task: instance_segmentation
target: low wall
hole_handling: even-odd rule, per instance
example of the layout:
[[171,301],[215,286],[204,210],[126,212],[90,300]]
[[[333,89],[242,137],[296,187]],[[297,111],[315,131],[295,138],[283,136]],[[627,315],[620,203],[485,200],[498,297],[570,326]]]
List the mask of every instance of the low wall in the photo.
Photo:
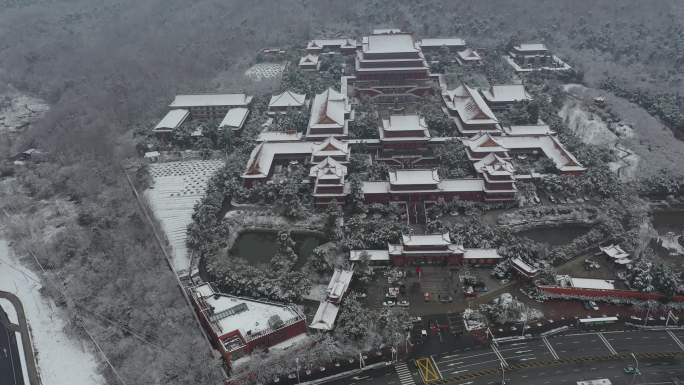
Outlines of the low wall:
[[[667,299],[667,296],[661,293],[653,292],[644,292],[632,290],[617,290],[595,289],[568,287],[548,286],[537,286],[543,293],[568,297],[587,298],[608,298],[629,299],[646,301],[651,300],[659,301]],[[684,302],[684,295],[675,295],[669,300],[676,302]]]

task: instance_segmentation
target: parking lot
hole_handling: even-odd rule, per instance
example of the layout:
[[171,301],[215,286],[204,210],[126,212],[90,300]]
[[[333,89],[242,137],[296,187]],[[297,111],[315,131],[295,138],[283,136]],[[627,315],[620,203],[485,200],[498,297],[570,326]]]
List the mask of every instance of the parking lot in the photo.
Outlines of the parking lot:
[[378,308],[385,306],[394,306],[405,305],[412,316],[434,315],[460,312],[467,307],[471,301],[487,291],[496,289],[502,285],[490,276],[491,269],[487,267],[475,268],[468,268],[467,273],[481,283],[480,287],[475,290],[474,296],[464,296],[461,278],[465,274],[465,270],[449,266],[420,266],[420,275],[415,267],[384,269],[377,269],[372,281],[368,284],[366,301],[371,308]]

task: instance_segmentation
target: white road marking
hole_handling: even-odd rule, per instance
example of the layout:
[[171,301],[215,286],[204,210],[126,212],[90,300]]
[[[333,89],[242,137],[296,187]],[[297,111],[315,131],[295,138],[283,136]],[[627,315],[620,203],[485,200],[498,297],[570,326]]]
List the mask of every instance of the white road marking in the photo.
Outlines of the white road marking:
[[508,367],[509,366],[505,359],[501,353],[494,344],[490,344],[490,346],[496,355],[500,360],[504,367]]
[[684,351],[684,345],[679,339],[671,330],[667,330],[668,335],[670,335],[670,336],[678,346],[678,347]]
[[617,352],[612,346],[601,332],[595,334],[597,334],[597,335],[603,342],[611,354],[615,355],[619,354]]
[[545,336],[541,338],[544,344],[547,348],[555,360],[559,360],[559,356],[558,355],[546,337]]

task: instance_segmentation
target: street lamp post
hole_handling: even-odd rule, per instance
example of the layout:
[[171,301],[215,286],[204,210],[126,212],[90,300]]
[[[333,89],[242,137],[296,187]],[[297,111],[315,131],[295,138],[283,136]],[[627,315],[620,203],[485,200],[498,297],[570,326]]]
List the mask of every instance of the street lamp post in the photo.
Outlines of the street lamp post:
[[631,355],[634,360],[635,364],[634,370],[633,371],[632,384],[636,381],[636,377],[639,373],[638,365],[638,361],[634,353],[632,351]]
[[299,361],[299,357],[296,357],[296,369],[297,379],[297,383],[300,384],[300,372],[299,374],[300,368]]

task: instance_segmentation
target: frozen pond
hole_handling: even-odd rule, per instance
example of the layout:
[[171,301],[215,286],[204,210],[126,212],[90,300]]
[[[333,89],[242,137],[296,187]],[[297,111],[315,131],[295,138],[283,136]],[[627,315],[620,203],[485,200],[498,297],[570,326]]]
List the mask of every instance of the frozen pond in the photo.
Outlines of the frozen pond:
[[[278,249],[277,231],[245,231],[237,237],[230,254],[243,258],[253,264],[268,264]],[[299,257],[298,262],[295,267],[302,266],[315,248],[324,242],[323,238],[307,233],[292,232],[292,238],[295,243],[295,251]]]
[[152,187],[146,191],[145,195],[171,246],[172,250],[172,257],[175,269],[178,273],[189,270],[190,265],[190,258],[186,248],[187,227],[191,222],[191,218],[195,204],[204,196],[208,180],[225,163],[221,160],[190,160],[150,164],[150,171],[153,181]]

